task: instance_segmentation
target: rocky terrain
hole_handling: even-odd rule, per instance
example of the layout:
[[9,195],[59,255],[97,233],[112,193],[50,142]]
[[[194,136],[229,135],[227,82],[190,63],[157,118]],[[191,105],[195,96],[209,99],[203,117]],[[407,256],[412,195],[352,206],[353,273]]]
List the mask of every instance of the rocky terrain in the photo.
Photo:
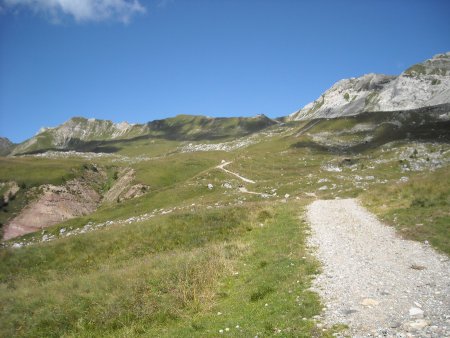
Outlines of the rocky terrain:
[[398,76],[391,76],[379,74],[369,74],[356,78],[346,79],[339,81],[317,99],[288,117],[293,120],[304,120],[316,118],[331,118],[341,116],[357,115],[363,112],[390,111],[413,109],[441,104],[450,102],[450,53],[437,54],[433,58],[412,66]]
[[37,231],[71,218],[92,213],[96,209],[101,197],[95,190],[80,182],[75,180],[67,183],[65,186],[58,186],[46,185],[39,188],[43,190],[39,197],[25,208],[19,215],[8,222],[4,227],[4,240],[8,240],[28,233]]
[[20,188],[16,182],[12,181],[8,182],[0,182],[0,190],[2,193],[2,202],[3,204],[7,203],[13,198],[14,198],[17,193],[20,189]]
[[0,137],[0,156],[2,156],[6,155],[10,153],[14,147],[14,145],[9,139],[4,137]]
[[144,194],[149,190],[149,186],[142,184],[133,184],[135,177],[135,170],[131,168],[123,168],[117,173],[117,177],[114,183],[110,189],[104,194],[103,199],[103,203],[118,202],[128,199],[142,196]]
[[102,198],[96,187],[107,179],[104,173],[93,167],[96,170],[89,170],[84,173],[83,177],[71,180],[65,184],[60,186],[50,185],[43,185],[30,190],[28,194],[33,195],[32,200],[18,215],[5,224],[3,231],[3,239],[7,240],[27,233],[34,232],[74,217],[88,214],[93,212]]
[[[108,177],[108,173],[100,166],[93,165],[86,168],[81,176],[71,180],[62,185],[55,185],[47,184],[32,188],[26,192],[30,201],[17,215],[9,220],[3,227],[3,239],[7,240],[44,229],[75,217],[92,214],[101,204],[116,203],[141,196],[149,191],[149,187],[143,184],[134,184],[135,172],[132,168],[122,168],[119,172],[114,172],[113,177]],[[16,182],[3,183],[4,194],[2,203],[7,205],[10,199],[15,196],[20,189]]]

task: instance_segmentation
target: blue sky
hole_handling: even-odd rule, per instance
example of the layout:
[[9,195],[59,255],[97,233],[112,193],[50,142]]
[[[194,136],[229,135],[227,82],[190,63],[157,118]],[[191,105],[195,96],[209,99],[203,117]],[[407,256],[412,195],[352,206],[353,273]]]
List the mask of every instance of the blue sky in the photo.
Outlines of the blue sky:
[[313,100],[338,80],[371,72],[391,74],[398,74],[408,66],[450,49],[450,1],[425,0],[329,1],[273,0],[153,0],[0,0],[0,134],[18,142],[30,137],[42,126],[55,126],[76,115],[117,121],[144,122],[180,114],[199,114],[213,116],[248,116],[263,113],[271,117],[287,115]]

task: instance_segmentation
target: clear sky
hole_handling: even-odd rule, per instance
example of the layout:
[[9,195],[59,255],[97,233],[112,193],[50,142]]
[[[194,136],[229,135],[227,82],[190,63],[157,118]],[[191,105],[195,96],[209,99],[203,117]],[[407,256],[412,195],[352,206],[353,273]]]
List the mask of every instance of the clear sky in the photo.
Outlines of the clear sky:
[[0,134],[18,142],[33,136],[41,126],[56,126],[74,116],[92,117],[116,121],[144,122],[180,114],[199,114],[213,116],[248,116],[263,113],[271,117],[288,115],[316,98],[338,80],[370,73],[398,74],[410,65],[450,50],[450,1],[446,0],[338,0],[322,1],[278,0],[41,0],[0,0]]

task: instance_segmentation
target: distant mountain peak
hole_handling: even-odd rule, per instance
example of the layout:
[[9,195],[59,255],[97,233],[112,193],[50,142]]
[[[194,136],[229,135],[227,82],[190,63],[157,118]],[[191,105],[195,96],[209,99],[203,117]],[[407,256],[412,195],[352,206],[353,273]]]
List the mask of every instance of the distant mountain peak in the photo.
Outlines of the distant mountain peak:
[[337,82],[317,99],[296,112],[290,115],[289,120],[304,120],[314,118],[325,118],[355,115],[369,111],[390,111],[421,108],[427,106],[437,105],[450,102],[450,52],[439,54],[428,60],[411,66],[398,76],[369,73],[357,78],[344,79]]

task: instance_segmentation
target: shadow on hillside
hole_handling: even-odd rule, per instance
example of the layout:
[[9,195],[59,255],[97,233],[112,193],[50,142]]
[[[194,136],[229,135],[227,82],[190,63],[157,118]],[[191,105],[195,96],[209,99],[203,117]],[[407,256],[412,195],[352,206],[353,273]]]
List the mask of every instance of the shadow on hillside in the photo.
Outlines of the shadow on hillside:
[[[332,119],[316,119],[311,121],[305,125],[298,131],[297,135],[320,133],[327,124],[327,132],[331,133],[335,132],[337,140],[339,137],[338,132],[342,132],[339,126],[343,124],[353,126],[360,124],[373,125],[374,129],[366,132],[366,135],[371,137],[370,141],[364,141],[355,145],[345,146],[333,146],[315,142],[309,139],[294,143],[291,147],[296,148],[309,148],[320,152],[339,153],[347,154],[354,153],[359,153],[374,149],[391,142],[404,140],[411,141],[446,143],[450,143],[450,121],[441,116],[450,113],[450,104],[446,104],[437,106],[411,110],[390,112],[367,112],[359,115]],[[351,128],[346,135],[352,135]],[[354,131],[354,135],[361,132]],[[333,123],[336,127],[333,130]]]
[[147,124],[148,131],[147,134],[126,139],[122,139],[94,141],[85,141],[73,138],[65,149],[60,149],[52,147],[22,153],[17,155],[27,155],[43,153],[49,151],[67,151],[116,153],[128,144],[144,140],[155,139],[174,141],[224,141],[247,136],[273,126],[276,122],[267,118],[254,119],[248,118],[220,118],[210,119],[202,117],[185,117],[186,121],[178,121],[174,123],[169,120],[157,120]]

